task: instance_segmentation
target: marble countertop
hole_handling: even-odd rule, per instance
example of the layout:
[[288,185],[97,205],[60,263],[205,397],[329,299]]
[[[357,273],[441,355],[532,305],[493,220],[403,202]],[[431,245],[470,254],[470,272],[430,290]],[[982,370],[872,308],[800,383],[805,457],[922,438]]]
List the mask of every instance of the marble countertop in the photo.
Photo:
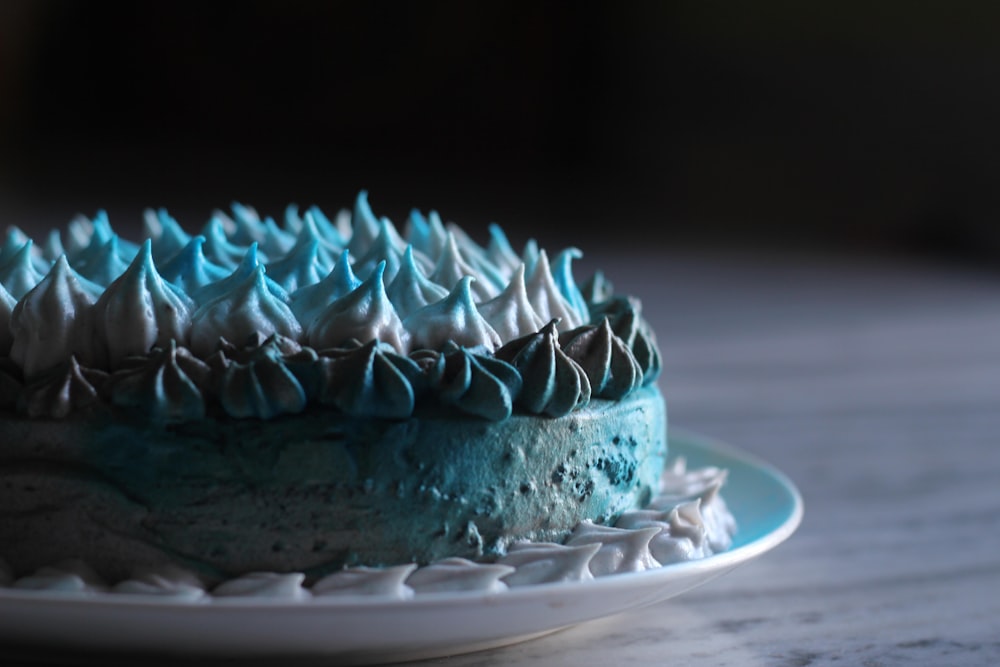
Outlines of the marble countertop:
[[697,590],[653,607],[586,624],[522,645],[422,663],[441,666],[657,664],[696,667],[726,665],[795,667],[829,665],[1000,665],[1000,272],[978,272],[957,267],[874,259],[714,254],[620,258],[609,267],[617,287],[641,295],[666,357],[662,383],[670,406],[671,423],[717,437],[775,463],[795,481],[805,498],[805,518],[797,534],[776,550]]

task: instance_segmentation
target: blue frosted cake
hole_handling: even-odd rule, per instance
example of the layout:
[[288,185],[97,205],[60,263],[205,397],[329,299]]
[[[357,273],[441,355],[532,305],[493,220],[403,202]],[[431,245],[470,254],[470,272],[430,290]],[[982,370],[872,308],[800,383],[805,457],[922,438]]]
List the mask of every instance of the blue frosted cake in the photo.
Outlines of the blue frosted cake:
[[69,558],[82,559],[109,581],[122,580],[137,568],[179,565],[215,580],[259,571],[304,573],[314,579],[347,566],[427,563],[450,557],[489,561],[504,557],[515,541],[560,542],[582,521],[607,524],[655,496],[666,455],[666,407],[654,382],[661,366],[654,340],[635,300],[614,295],[600,274],[579,288],[570,269],[578,250],[564,250],[552,260],[531,241],[517,254],[496,225],[485,248],[434,214],[412,213],[402,235],[388,219],[374,217],[362,192],[353,210],[330,220],[318,209],[288,209],[282,225],[235,204],[231,215],[217,212],[198,235],[190,235],[164,211],[146,213],[146,241],[136,245],[116,236],[104,215],[75,221],[37,246],[14,228],[0,251],[0,555],[16,577]]

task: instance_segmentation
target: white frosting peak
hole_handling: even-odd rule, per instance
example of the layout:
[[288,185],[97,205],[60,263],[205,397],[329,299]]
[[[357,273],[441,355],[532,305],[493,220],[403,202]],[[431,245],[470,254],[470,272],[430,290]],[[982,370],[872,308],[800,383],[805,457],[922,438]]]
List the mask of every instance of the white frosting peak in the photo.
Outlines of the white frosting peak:
[[111,367],[115,369],[126,356],[147,354],[153,346],[167,347],[172,339],[185,346],[191,326],[191,314],[195,307],[194,302],[172,285],[161,278],[154,265],[151,252],[151,242],[147,240],[127,270],[111,283],[95,304],[92,320],[95,344],[101,347],[98,353],[100,357],[106,356]]
[[524,274],[524,265],[520,264],[514,272],[508,285],[497,297],[478,306],[479,312],[497,332],[504,343],[535,332],[542,328],[547,322],[535,312],[527,295]]
[[79,284],[65,257],[61,256],[47,275],[19,301],[12,312],[10,326],[12,341],[10,356],[22,369],[26,378],[32,378],[57,365],[79,352],[87,340],[85,319],[93,302],[91,298]]
[[332,303],[308,325],[307,340],[309,345],[318,349],[335,347],[353,338],[363,343],[376,340],[390,344],[398,351],[405,354],[409,349],[409,336],[385,291],[383,276],[385,269],[385,261],[376,266],[371,276],[351,292]]
[[423,348],[439,350],[450,340],[460,346],[472,348],[482,346],[492,352],[501,346],[502,342],[499,335],[479,313],[472,298],[471,285],[474,279],[469,275],[460,279],[451,293],[444,299],[420,309],[407,317],[404,324],[411,335],[414,349]]
[[[443,286],[454,285],[466,276],[475,276],[479,274],[463,257],[458,245],[456,236],[449,231],[443,251],[437,261],[434,271],[430,277],[435,282]],[[473,285],[472,290],[478,302],[492,299],[498,292],[487,281],[477,281]]]
[[585,323],[576,311],[563,296],[554,282],[546,252],[542,249],[538,254],[534,267],[527,279],[526,288],[529,299],[535,308],[538,315],[546,322],[557,318],[561,319],[558,328],[562,331],[573,329]]
[[212,354],[217,348],[220,337],[234,343],[241,344],[256,332],[266,338],[275,333],[297,341],[302,339],[302,328],[292,312],[281,300],[272,294],[265,278],[263,265],[257,265],[249,276],[227,293],[215,298],[199,307],[192,316],[191,349],[195,354],[204,358]]

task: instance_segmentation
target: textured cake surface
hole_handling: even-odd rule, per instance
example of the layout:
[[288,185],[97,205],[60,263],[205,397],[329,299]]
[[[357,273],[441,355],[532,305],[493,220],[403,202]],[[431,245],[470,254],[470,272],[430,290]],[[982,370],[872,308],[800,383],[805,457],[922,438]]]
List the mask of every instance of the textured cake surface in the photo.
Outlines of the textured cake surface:
[[580,520],[609,521],[625,510],[646,503],[655,492],[664,463],[665,417],[659,391],[650,387],[621,402],[598,401],[559,420],[518,415],[497,423],[473,418],[418,418],[396,421],[349,418],[320,410],[266,422],[204,420],[186,423],[168,431],[99,418],[44,423],[8,419],[1,425],[11,439],[0,452],[0,492],[5,500],[0,535],[8,563],[18,571],[71,558],[83,558],[111,581],[122,579],[135,567],[177,562],[212,577],[255,571],[304,571],[312,577],[349,564],[388,565],[409,562],[427,563],[450,555],[476,559],[501,555],[512,540],[561,541]]
[[550,260],[532,241],[518,255],[495,225],[488,246],[480,246],[456,226],[414,211],[402,235],[387,218],[375,219],[362,192],[353,210],[329,221],[315,206],[302,216],[290,206],[282,226],[236,204],[231,217],[217,211],[199,235],[189,235],[164,211],[147,213],[145,242],[119,240],[104,215],[74,221],[64,233],[55,232],[39,247],[13,228],[0,251],[0,555],[18,575],[67,558],[83,558],[108,580],[123,580],[133,569],[181,564],[212,580],[260,571],[301,572],[316,578],[345,566],[435,562],[452,556],[493,561],[517,540],[562,541],[582,520],[606,524],[655,496],[667,449],[665,405],[655,383],[660,369],[659,353],[636,300],[615,294],[600,274],[578,287],[570,267],[580,251],[569,247]]

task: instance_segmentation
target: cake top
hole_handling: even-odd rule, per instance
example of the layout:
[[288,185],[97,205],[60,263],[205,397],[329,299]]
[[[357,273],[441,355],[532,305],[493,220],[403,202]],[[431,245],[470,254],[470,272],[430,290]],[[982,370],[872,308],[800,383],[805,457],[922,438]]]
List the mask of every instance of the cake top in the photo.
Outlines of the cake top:
[[405,418],[422,406],[446,407],[487,419],[505,419],[516,411],[559,417],[595,398],[616,400],[656,378],[660,358],[636,300],[615,295],[599,273],[581,288],[572,275],[572,261],[582,255],[575,247],[561,251],[552,258],[532,240],[517,254],[498,225],[490,225],[490,242],[482,247],[454,223],[444,224],[437,213],[411,212],[402,234],[387,217],[376,218],[363,191],[351,211],[341,211],[332,221],[316,206],[303,213],[294,205],[287,207],[282,225],[248,207],[233,203],[230,215],[216,211],[198,234],[190,235],[164,210],[145,212],[145,241],[137,244],[118,237],[103,211],[92,219],[77,218],[63,231],[53,230],[40,246],[16,228],[10,228],[0,254],[0,408],[15,409],[32,417],[63,417],[82,409],[140,407],[143,414],[168,423],[212,416],[271,418],[321,404],[364,417]]

